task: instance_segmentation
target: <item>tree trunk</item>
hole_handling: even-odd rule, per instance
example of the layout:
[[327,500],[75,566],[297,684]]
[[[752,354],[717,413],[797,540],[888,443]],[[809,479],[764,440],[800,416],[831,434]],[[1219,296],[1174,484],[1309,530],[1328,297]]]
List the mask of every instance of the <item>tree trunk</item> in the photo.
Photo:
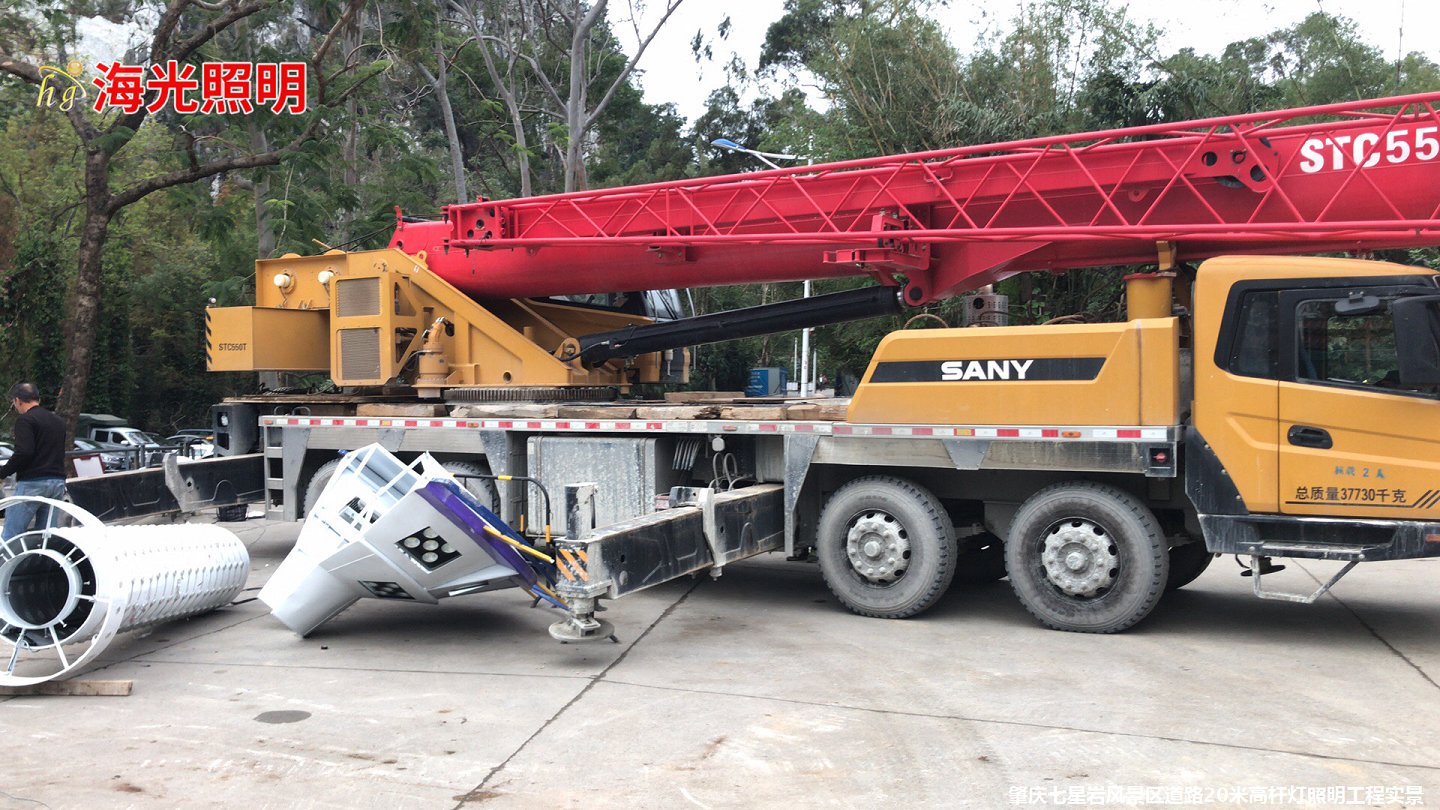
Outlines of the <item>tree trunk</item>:
[[[345,102],[346,116],[350,123],[345,128],[341,146],[342,176],[345,187],[353,191],[358,190],[360,181],[359,158],[360,125],[358,99],[352,95]],[[334,243],[339,244],[346,243],[354,237],[353,225],[357,215],[356,205],[347,205],[341,213],[338,231],[341,237]],[[346,53],[355,52],[362,44],[359,17],[341,33],[342,45]]]
[[[261,170],[256,172],[250,187],[253,199],[258,258],[267,259],[275,256],[277,245],[277,236],[269,209],[265,204],[270,195],[269,171]],[[269,151],[268,139],[264,131],[259,125],[256,116],[246,117],[246,127],[252,153],[257,154]],[[247,22],[245,26],[247,36],[246,54],[253,62],[258,60],[253,32]]]
[[514,103],[507,104],[510,110],[516,146],[516,154],[520,179],[520,196],[528,197],[533,195],[532,174],[528,150],[528,138],[525,128],[525,124],[518,105]]
[[[270,195],[270,186],[269,171],[262,170],[257,172],[251,187],[253,198],[254,215],[257,243],[257,257],[263,259],[274,258],[277,247],[277,238],[271,214],[266,202]],[[261,153],[269,150],[268,139],[253,117],[247,121],[252,152]]]
[[584,124],[587,108],[585,72],[588,67],[586,58],[589,28],[582,20],[584,10],[577,0],[574,12],[575,28],[573,32],[569,61],[570,72],[569,81],[569,92],[566,103],[567,143],[563,163],[565,193],[577,191],[578,168],[583,152],[581,148],[584,135]]
[[[509,115],[515,143],[514,151],[517,162],[521,197],[533,195],[532,172],[528,151],[528,140],[515,71],[516,62],[520,57],[515,50],[519,44],[505,34],[511,30],[511,22],[503,17],[507,13],[517,13],[524,18],[524,7],[508,10],[488,4],[463,3],[458,0],[448,0],[448,8],[460,13],[467,22],[492,83],[504,102]],[[491,45],[492,40],[499,43],[499,49],[505,60],[503,75]],[[486,36],[492,25],[501,28],[501,36]],[[446,0],[441,0],[442,12],[447,5]],[[481,178],[482,185],[489,189]]]
[[[347,187],[353,189],[358,186],[360,179],[358,169],[358,151],[360,134],[358,108],[358,101],[352,96],[346,103],[347,115],[351,117],[353,121],[352,125],[347,129],[342,151],[342,159],[344,163],[344,181]],[[354,211],[347,209],[347,218],[344,226],[348,227],[353,218]]]
[[[464,168],[464,159],[453,112],[448,93],[448,67],[443,38],[444,14],[447,7],[447,0],[437,0],[435,39],[433,51],[437,61],[437,71],[433,74],[422,61],[416,59],[416,66],[432,88],[438,102],[450,152],[451,172],[458,204],[464,204],[470,200]],[[489,48],[477,33],[476,38],[481,49]]]
[[457,198],[457,203],[463,205],[469,201],[463,154],[452,108],[448,94],[448,73],[447,60],[441,35],[437,27],[435,47],[438,68],[433,82],[440,106],[451,157],[451,167]]
[[[98,153],[87,156],[86,187],[87,209],[81,231],[77,256],[77,270],[66,325],[66,365],[56,411],[65,421],[68,439],[73,439],[79,416],[83,409],[92,362],[101,305],[101,284],[102,256],[111,217],[108,186],[105,175],[109,158]],[[98,176],[94,170],[98,165]]]

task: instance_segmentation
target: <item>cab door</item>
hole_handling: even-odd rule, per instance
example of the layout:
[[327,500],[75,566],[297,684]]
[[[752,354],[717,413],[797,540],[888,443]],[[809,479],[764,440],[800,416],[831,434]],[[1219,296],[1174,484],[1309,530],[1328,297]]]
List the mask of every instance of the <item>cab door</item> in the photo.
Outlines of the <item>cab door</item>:
[[1283,514],[1343,517],[1409,519],[1440,517],[1440,400],[1429,386],[1404,386],[1399,380],[1399,350],[1391,304],[1406,288],[1364,286],[1361,278],[1355,286],[1290,291],[1280,294],[1282,367],[1278,394],[1279,436],[1279,503]]

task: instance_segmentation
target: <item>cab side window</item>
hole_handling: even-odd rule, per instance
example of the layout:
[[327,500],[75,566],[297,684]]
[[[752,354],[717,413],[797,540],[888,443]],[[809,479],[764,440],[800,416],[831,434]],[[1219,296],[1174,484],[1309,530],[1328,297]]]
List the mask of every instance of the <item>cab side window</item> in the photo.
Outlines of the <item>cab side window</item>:
[[1240,303],[1236,319],[1236,332],[1226,369],[1237,375],[1275,379],[1279,377],[1278,361],[1280,357],[1278,315],[1279,306],[1278,291],[1259,291],[1245,294]]
[[1416,392],[1414,387],[1401,387],[1399,380],[1396,335],[1388,300],[1383,301],[1380,309],[1360,314],[1342,314],[1335,311],[1336,300],[1315,300],[1302,301],[1296,308],[1297,347],[1296,378],[1301,381],[1363,386]]

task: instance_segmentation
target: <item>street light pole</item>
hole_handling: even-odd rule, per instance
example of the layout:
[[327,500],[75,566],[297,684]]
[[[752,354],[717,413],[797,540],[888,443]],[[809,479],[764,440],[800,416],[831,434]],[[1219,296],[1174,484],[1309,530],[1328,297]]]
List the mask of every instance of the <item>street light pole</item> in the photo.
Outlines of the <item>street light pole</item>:
[[[799,394],[802,398],[813,395],[813,383],[811,379],[810,347],[811,343],[811,328],[806,327],[802,331],[801,360]],[[807,278],[803,284],[803,297],[808,298],[811,294],[811,281]]]

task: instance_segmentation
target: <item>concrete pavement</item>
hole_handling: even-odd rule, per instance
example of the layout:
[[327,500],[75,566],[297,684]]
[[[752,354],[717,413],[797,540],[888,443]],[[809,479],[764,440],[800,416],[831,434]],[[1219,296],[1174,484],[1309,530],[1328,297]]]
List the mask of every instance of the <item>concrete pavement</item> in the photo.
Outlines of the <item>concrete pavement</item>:
[[[555,616],[511,591],[447,600],[440,607],[364,600],[307,639],[298,639],[252,601],[112,646],[104,666],[87,677],[135,679],[134,694],[124,698],[0,697],[0,808],[214,805],[258,807],[817,807],[1028,807],[1067,804],[1228,806],[1246,803],[1291,806],[1416,806],[1440,803],[1440,560],[1363,565],[1314,607],[1255,600],[1231,558],[1220,559],[1196,583],[1167,597],[1148,621],[1120,636],[1086,636],[1041,630],[1015,601],[1006,583],[952,590],[936,608],[916,620],[882,621],[849,615],[827,592],[813,566],[772,558],[731,566],[719,580],[683,581],[609,604],[622,644],[558,645],[544,631]],[[257,590],[289,548],[297,527],[254,520],[234,527],[250,547]],[[1312,590],[1333,566],[1289,561],[1291,568],[1266,583]]]

